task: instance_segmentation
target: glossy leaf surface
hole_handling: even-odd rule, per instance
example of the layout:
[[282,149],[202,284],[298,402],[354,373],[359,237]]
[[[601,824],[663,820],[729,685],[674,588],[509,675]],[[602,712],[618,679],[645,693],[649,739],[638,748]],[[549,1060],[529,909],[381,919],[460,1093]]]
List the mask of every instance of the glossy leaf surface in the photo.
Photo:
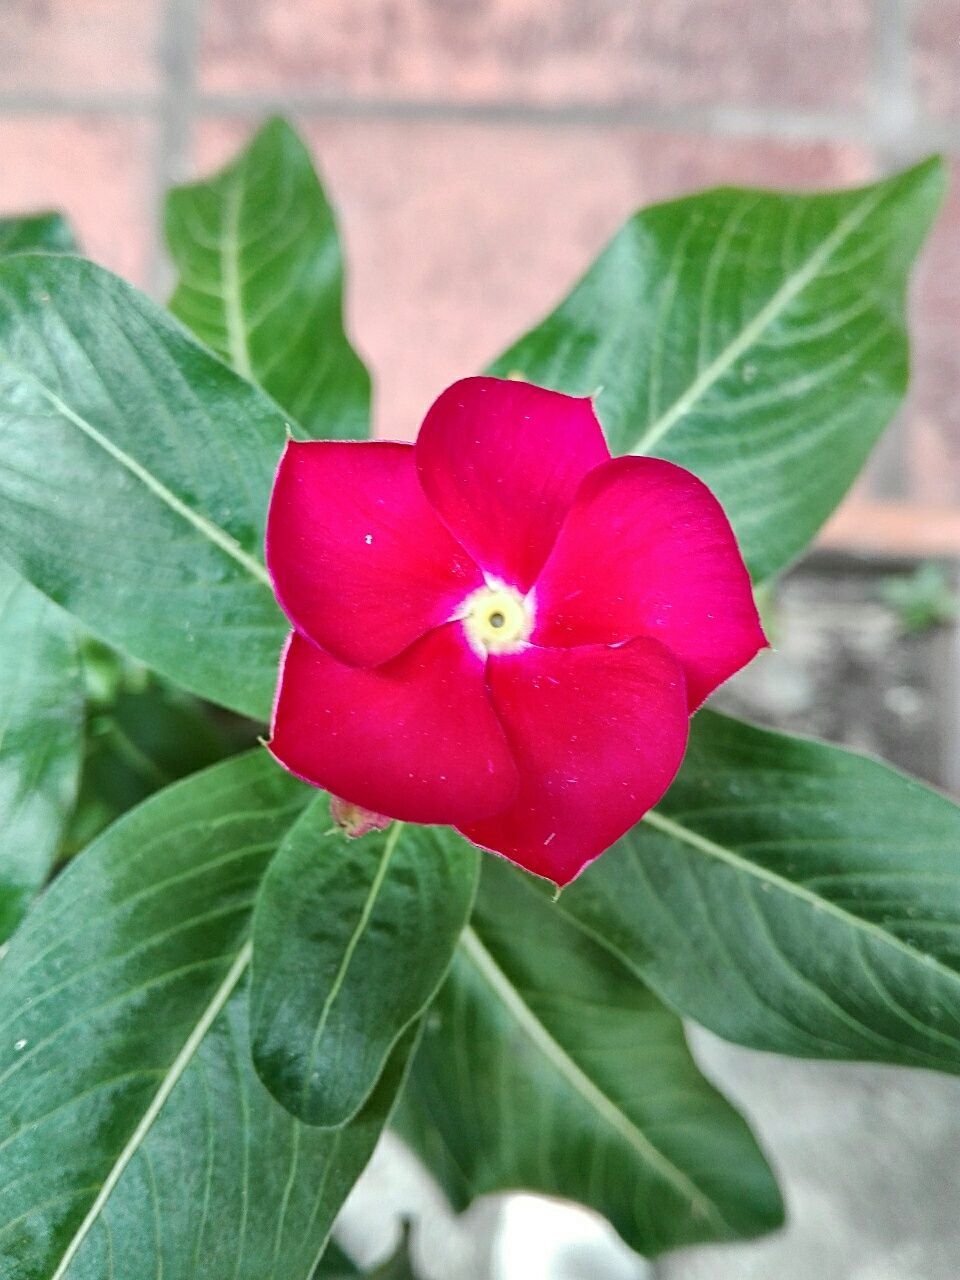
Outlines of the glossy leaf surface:
[[288,124],[276,119],[266,124],[236,160],[210,179],[174,190],[167,198],[166,239],[181,277],[170,304],[174,313],[242,375],[259,383],[315,438],[365,438],[369,430],[370,381],[365,368],[350,345],[343,328],[343,266],[335,221],[306,148]]
[[495,362],[493,372],[512,374],[573,394],[593,394],[613,451],[654,454],[682,464],[704,479],[723,503],[755,579],[762,581],[799,554],[845,493],[903,396],[907,375],[904,293],[908,270],[943,196],[943,165],[932,159],[898,176],[860,190],[806,195],[723,188],[642,210],[631,219],[554,313]]
[[560,908],[619,954],[675,1008],[725,1037],[750,1046],[800,1056],[877,1060],[960,1072],[960,807],[877,761],[825,744],[771,732],[704,711],[695,718],[686,764],[662,804],[564,893]]
[[628,1244],[647,1255],[696,1241],[733,1239],[773,1229],[783,1216],[776,1184],[745,1123],[699,1073],[687,1049],[680,1022],[621,963],[572,926],[527,878],[491,860],[485,862],[477,912],[457,955],[451,974],[427,1017],[425,1033],[412,1072],[400,1125],[461,1207],[485,1192],[523,1188],[580,1201],[608,1218]]
[[0,942],[6,940],[49,875],[75,800],[83,755],[84,702],[75,625],[70,618],[7,567],[0,565]]
[[236,758],[164,791],[115,825],[68,867],[42,899],[12,943],[0,974],[0,1069],[4,1102],[0,1123],[0,1273],[12,1280],[99,1280],[111,1273],[134,1280],[163,1276],[168,1280],[306,1279],[312,1274],[338,1206],[369,1156],[398,1086],[405,1045],[357,1122],[335,1134],[301,1127],[262,1088],[249,1062],[244,981],[250,954],[248,931],[253,899],[265,864],[310,796],[305,787],[282,774],[263,752]]
[[[83,752],[83,693],[79,667],[77,630],[71,620],[8,568],[0,564],[0,893],[0,943],[6,940],[49,875],[74,803]],[[0,255],[32,251],[68,251],[76,247],[71,230],[62,216],[52,213],[0,218]]]
[[432,998],[448,968],[459,936],[469,916],[478,874],[478,851],[446,829],[395,823],[386,830],[349,840],[332,821],[328,797],[320,795],[293,828],[265,876],[255,912],[251,1017],[254,1061],[264,1082],[289,1110],[307,1123],[328,1126],[343,1124],[364,1103],[398,1037]]
[[0,261],[0,553],[27,578],[106,640],[201,695],[258,718],[267,716],[285,626],[261,560],[266,503],[285,436],[284,419],[273,403],[206,352],[146,298],[95,265],[69,257],[22,255]]

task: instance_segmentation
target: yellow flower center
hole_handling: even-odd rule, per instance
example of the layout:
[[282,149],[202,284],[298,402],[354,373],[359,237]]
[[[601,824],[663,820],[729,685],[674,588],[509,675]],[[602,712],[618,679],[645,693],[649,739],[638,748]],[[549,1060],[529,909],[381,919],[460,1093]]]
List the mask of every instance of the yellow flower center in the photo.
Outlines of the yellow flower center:
[[513,652],[521,648],[532,633],[534,617],[531,601],[514,588],[504,585],[479,587],[464,603],[462,616],[468,639],[475,650],[483,656],[489,653]]

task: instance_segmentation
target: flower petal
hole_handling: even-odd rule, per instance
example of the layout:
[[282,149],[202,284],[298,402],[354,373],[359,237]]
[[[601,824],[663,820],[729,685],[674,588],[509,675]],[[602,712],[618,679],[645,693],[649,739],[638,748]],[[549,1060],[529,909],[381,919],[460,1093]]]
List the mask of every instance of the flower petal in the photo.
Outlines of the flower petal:
[[269,749],[284,767],[307,781],[357,805],[394,818],[423,823],[458,823],[483,817],[510,804],[518,786],[516,766],[484,685],[483,665],[468,646],[459,623],[430,633],[387,665],[374,669],[343,665],[294,632],[288,644],[282,665]]
[[484,581],[476,565],[451,536],[427,502],[416,475],[413,445],[385,442],[290,442],[281,459],[272,495],[267,526],[266,558],[279,602],[293,625],[304,635],[345,662],[370,667],[388,661],[429,630],[447,621],[466,596]]
[[571,397],[518,381],[479,377],[460,381],[441,394],[427,414],[415,446],[418,470],[425,494],[457,540],[469,551],[485,572],[526,592],[542,567],[583,476],[610,456],[590,399]]
[[514,805],[489,819],[459,826],[466,837],[563,886],[636,823],[662,796],[679,768],[688,736],[687,702],[682,669],[670,653],[658,642],[643,637],[619,647],[595,646],[552,649],[533,647],[488,661],[488,684],[520,771],[520,789]]
[[727,517],[709,489],[690,472],[660,459],[621,457],[594,471],[583,483],[536,587],[537,625],[532,640],[545,645],[614,644],[641,634],[656,637],[678,657],[685,673],[691,710],[695,708],[720,684],[751,660],[766,643],[752,594],[749,577]]

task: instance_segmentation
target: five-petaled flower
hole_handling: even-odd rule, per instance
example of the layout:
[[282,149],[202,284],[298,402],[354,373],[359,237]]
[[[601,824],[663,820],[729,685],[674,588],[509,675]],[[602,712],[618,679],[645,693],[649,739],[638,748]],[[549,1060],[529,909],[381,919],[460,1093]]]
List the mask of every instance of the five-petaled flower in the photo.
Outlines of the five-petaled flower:
[[455,383],[431,407],[415,443],[289,442],[279,466],[267,524],[267,560],[280,604],[295,628],[283,656],[269,749],[286,769],[356,805],[405,821],[453,825],[472,841],[564,886],[662,797],[682,762],[690,715],[713,689],[749,661],[765,643],[745,567],[722,507],[703,483],[679,466],[652,457],[611,457],[591,402],[520,382],[481,377]]

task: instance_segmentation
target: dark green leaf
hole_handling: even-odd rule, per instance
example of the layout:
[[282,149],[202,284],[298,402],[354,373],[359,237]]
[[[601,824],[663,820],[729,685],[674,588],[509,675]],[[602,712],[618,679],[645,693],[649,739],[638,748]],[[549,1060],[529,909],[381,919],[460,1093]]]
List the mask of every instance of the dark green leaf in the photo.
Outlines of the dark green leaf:
[[332,1239],[328,1244],[312,1280],[327,1280],[328,1276],[332,1280],[348,1280],[361,1274],[359,1270]]
[[62,216],[56,213],[43,213],[34,215],[0,218],[0,255],[39,251],[68,253],[76,251],[77,245],[70,226]]
[[83,751],[84,706],[75,627],[66,615],[5,566],[0,565],[0,941],[4,941],[18,924],[30,902],[47,879],[75,800]]
[[320,1280],[324,1277],[330,1277],[334,1280],[349,1280],[362,1274],[369,1280],[418,1280],[410,1259],[410,1224],[406,1221],[403,1225],[402,1239],[391,1257],[371,1271],[361,1273],[358,1269],[335,1244],[329,1245],[313,1280]]
[[597,409],[614,451],[656,454],[689,468],[710,484],[729,514],[752,572],[759,581],[778,571],[802,550],[845,493],[902,398],[908,376],[903,294],[909,268],[941,200],[945,177],[940,161],[933,160],[871,187],[838,193],[799,195],[724,188],[650,208],[633,217],[556,311],[494,363],[495,373],[512,373],[572,394],[598,394]]
[[404,1222],[401,1240],[392,1256],[379,1266],[369,1273],[369,1280],[419,1280],[413,1267],[410,1252],[410,1240],[411,1228],[409,1222]]
[[[0,564],[0,943],[6,940],[49,875],[76,793],[82,755],[83,705],[75,625],[8,568]],[[0,255],[29,251],[73,249],[73,234],[57,213],[0,219]]]
[[800,1056],[874,1060],[960,1071],[960,808],[941,796],[880,763],[828,745],[774,733],[703,711],[695,719],[688,759],[662,804],[562,894],[561,909],[616,951],[675,1008],[729,1039],[751,1046]]
[[171,191],[166,210],[166,237],[181,278],[170,304],[175,314],[244,376],[260,383],[313,436],[325,438],[361,438],[368,435],[370,384],[367,372],[348,342],[343,326],[343,265],[334,218],[303,142],[282,119],[267,123],[239,157],[211,179]]
[[328,796],[319,796],[293,828],[264,879],[255,913],[251,1005],[254,1062],[264,1082],[283,1105],[306,1123],[328,1126],[343,1124],[364,1103],[398,1037],[432,998],[449,966],[457,939],[468,920],[476,887],[478,851],[449,830],[396,823],[386,830],[349,840],[331,820]]
[[0,552],[28,579],[109,642],[200,694],[257,718],[267,714],[285,627],[260,558],[268,496],[284,437],[284,419],[272,403],[199,346],[159,309],[127,285],[91,263],[68,257],[23,255],[0,261]]
[[141,667],[131,674],[121,662],[114,662],[122,670],[121,683],[104,705],[94,704],[88,713],[85,755],[78,801],[60,856],[70,857],[95,838],[111,822],[162,787],[210,765],[244,747],[254,746],[254,734],[243,720],[230,726],[231,732],[213,722],[209,708],[195,698],[168,685]]
[[231,760],[162,792],[116,824],[57,879],[14,938],[0,974],[0,1273],[8,1280],[101,1280],[105,1276],[179,1280],[261,1280],[267,1275],[303,1280],[311,1275],[340,1202],[369,1157],[402,1075],[404,1042],[364,1111],[350,1127],[333,1132],[303,1128],[270,1098],[249,1064],[244,977],[251,949],[247,938],[253,899],[265,865],[311,794],[260,752]]
[[622,964],[570,924],[528,879],[492,861],[485,863],[474,927],[466,932],[450,976],[426,1019],[426,1031],[414,1065],[401,1125],[460,1206],[484,1192],[523,1188],[579,1200],[607,1217],[630,1246],[647,1254],[703,1240],[728,1240],[769,1230],[781,1222],[782,1210],[776,1184],[745,1123],[698,1072],[688,1051],[680,1023]]

